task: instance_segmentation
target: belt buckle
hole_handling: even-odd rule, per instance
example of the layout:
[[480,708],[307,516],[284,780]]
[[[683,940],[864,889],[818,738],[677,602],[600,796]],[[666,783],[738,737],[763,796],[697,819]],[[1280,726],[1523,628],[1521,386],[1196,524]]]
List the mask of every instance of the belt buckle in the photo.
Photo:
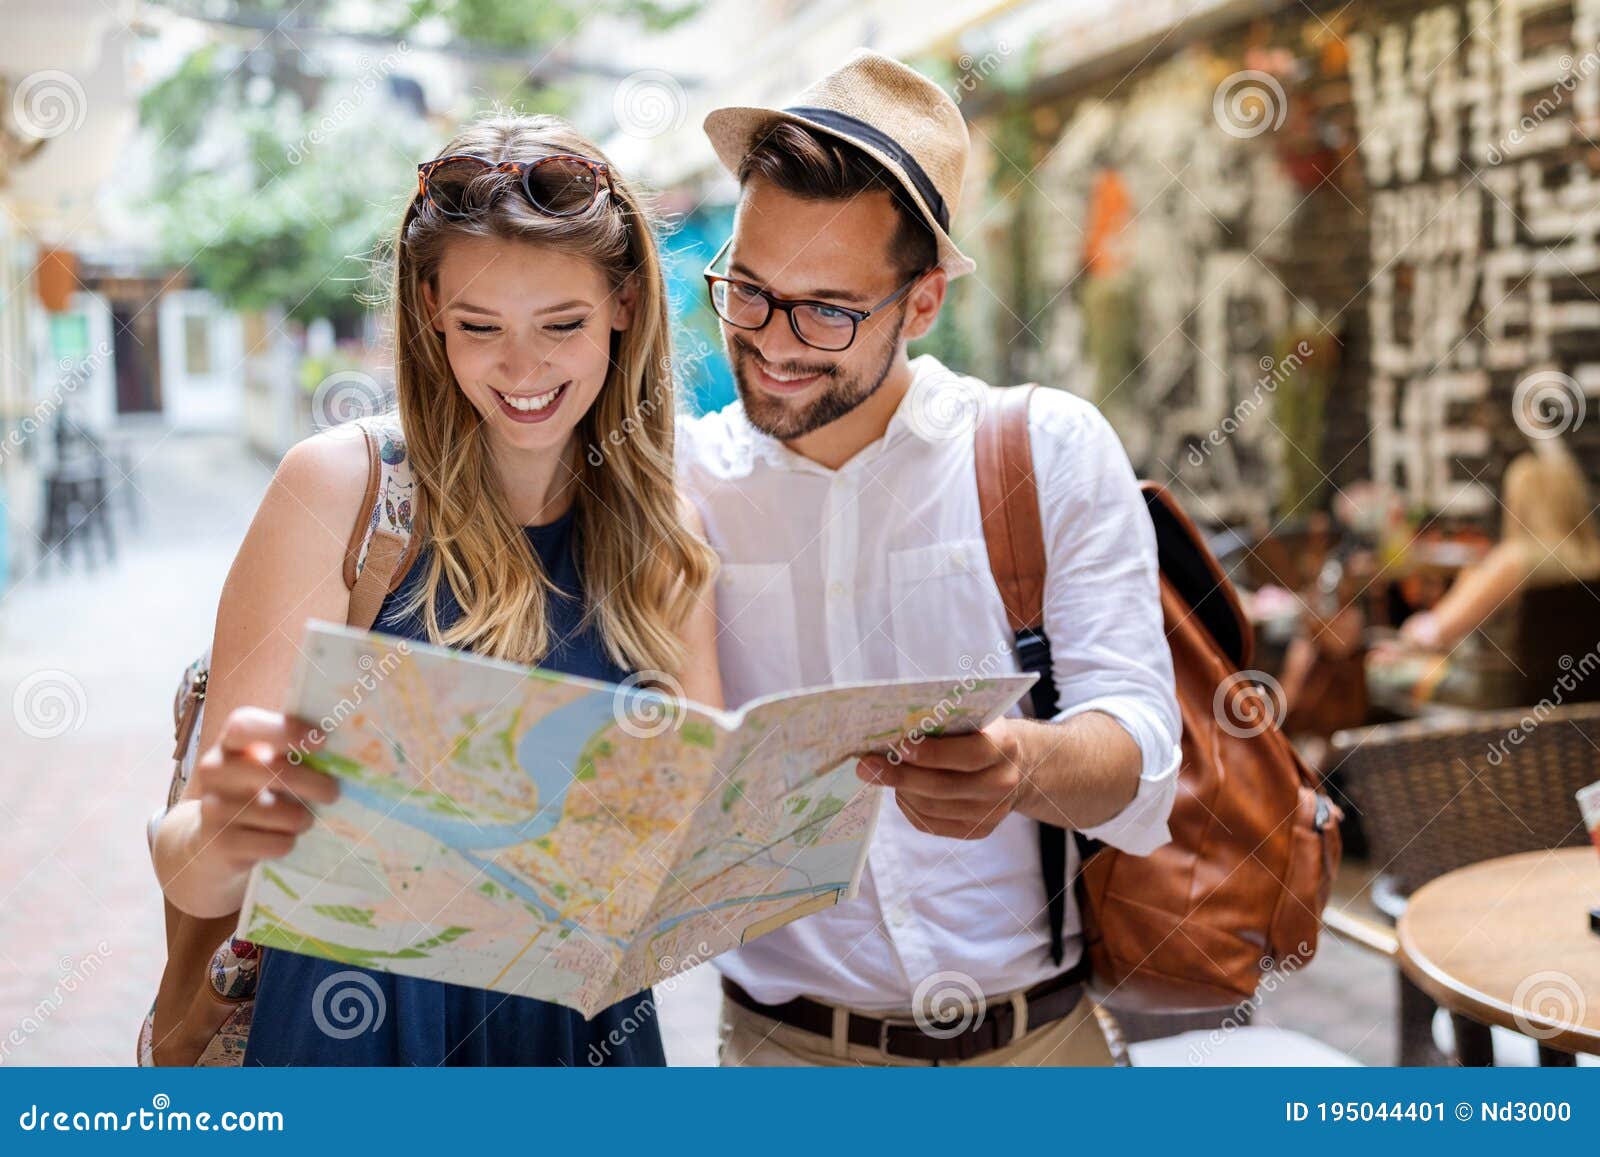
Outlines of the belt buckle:
[[917,1029],[920,1033],[922,1027],[915,1018],[881,1017],[879,1021],[879,1028],[877,1049],[883,1056],[897,1056],[902,1054],[891,1053],[888,1048],[888,1034],[891,1027],[904,1027]]

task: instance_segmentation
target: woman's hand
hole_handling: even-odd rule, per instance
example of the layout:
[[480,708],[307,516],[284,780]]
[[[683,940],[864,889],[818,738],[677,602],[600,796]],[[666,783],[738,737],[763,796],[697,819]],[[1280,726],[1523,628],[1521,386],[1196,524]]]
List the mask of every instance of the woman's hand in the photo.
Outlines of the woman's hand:
[[197,759],[183,800],[162,820],[160,841],[169,851],[156,861],[171,866],[162,883],[168,897],[178,907],[200,918],[225,915],[239,908],[250,871],[256,863],[285,856],[314,821],[311,805],[333,803],[340,792],[335,779],[304,764],[303,757],[317,746],[322,737],[302,721],[257,707],[238,707],[228,714],[216,742]]
[[243,707],[231,711],[217,743],[195,763],[190,796],[200,801],[198,833],[202,852],[237,870],[248,871],[258,861],[285,856],[315,820],[308,804],[332,804],[340,795],[335,779],[304,764],[303,758],[321,737],[299,720],[259,708]]
[[1426,611],[1413,614],[1407,618],[1400,628],[1400,636],[1403,641],[1412,646],[1426,650],[1440,649],[1442,641],[1441,626],[1435,614]]

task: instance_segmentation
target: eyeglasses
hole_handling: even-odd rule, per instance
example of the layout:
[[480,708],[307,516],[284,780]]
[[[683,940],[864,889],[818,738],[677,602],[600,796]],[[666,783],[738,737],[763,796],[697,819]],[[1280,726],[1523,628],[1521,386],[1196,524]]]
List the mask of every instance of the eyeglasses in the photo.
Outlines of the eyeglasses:
[[765,326],[774,310],[785,311],[794,335],[807,346],[829,352],[843,351],[853,344],[861,322],[905,296],[928,271],[923,270],[889,296],[865,310],[824,302],[780,298],[750,283],[712,273],[733,242],[730,237],[708,264],[704,272],[713,309],[721,320],[739,329],[758,330]]
[[554,154],[529,162],[513,161],[495,162],[477,156],[452,154],[418,165],[419,197],[449,217],[466,216],[485,208],[502,187],[496,182],[480,180],[487,173],[508,173],[516,176],[527,200],[542,213],[554,217],[571,217],[587,212],[604,196],[615,196],[608,165],[575,154]]

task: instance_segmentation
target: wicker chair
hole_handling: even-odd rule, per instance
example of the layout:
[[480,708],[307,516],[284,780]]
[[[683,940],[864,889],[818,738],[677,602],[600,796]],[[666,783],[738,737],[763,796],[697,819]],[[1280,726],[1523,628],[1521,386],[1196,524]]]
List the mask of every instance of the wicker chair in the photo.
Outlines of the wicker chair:
[[1566,682],[1573,689],[1562,694],[1565,704],[1600,702],[1600,678],[1584,677],[1593,674],[1583,669],[1584,660],[1600,640],[1600,585],[1573,581],[1549,586],[1527,588],[1518,598],[1516,637],[1516,665],[1521,673],[1522,692],[1519,702],[1536,703]]
[[[1405,898],[1429,880],[1469,864],[1513,853],[1585,844],[1588,838],[1573,798],[1577,789],[1600,778],[1600,704],[1554,707],[1458,714],[1340,732],[1333,737],[1333,749],[1346,791],[1361,815],[1371,860],[1380,870],[1371,901],[1392,921],[1404,910]],[[1400,1065],[1427,1064],[1441,1059],[1432,1044],[1431,1024],[1436,1005],[1398,971],[1400,1015]],[[1460,1063],[1487,1063],[1488,1029],[1462,1018],[1454,1018]],[[1392,956],[1394,939],[1386,931],[1358,927],[1346,913],[1330,914],[1328,926]],[[1541,1049],[1545,1063],[1570,1063],[1570,1058]]]

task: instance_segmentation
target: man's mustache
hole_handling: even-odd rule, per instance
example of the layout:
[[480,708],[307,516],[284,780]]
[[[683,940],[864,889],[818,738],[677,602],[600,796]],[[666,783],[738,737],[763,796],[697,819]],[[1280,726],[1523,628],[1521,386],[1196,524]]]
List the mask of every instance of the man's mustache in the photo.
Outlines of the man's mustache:
[[837,366],[807,366],[797,362],[775,363],[768,362],[751,346],[742,339],[736,337],[731,339],[734,347],[742,356],[756,359],[775,372],[783,375],[796,377],[809,376],[836,376]]

